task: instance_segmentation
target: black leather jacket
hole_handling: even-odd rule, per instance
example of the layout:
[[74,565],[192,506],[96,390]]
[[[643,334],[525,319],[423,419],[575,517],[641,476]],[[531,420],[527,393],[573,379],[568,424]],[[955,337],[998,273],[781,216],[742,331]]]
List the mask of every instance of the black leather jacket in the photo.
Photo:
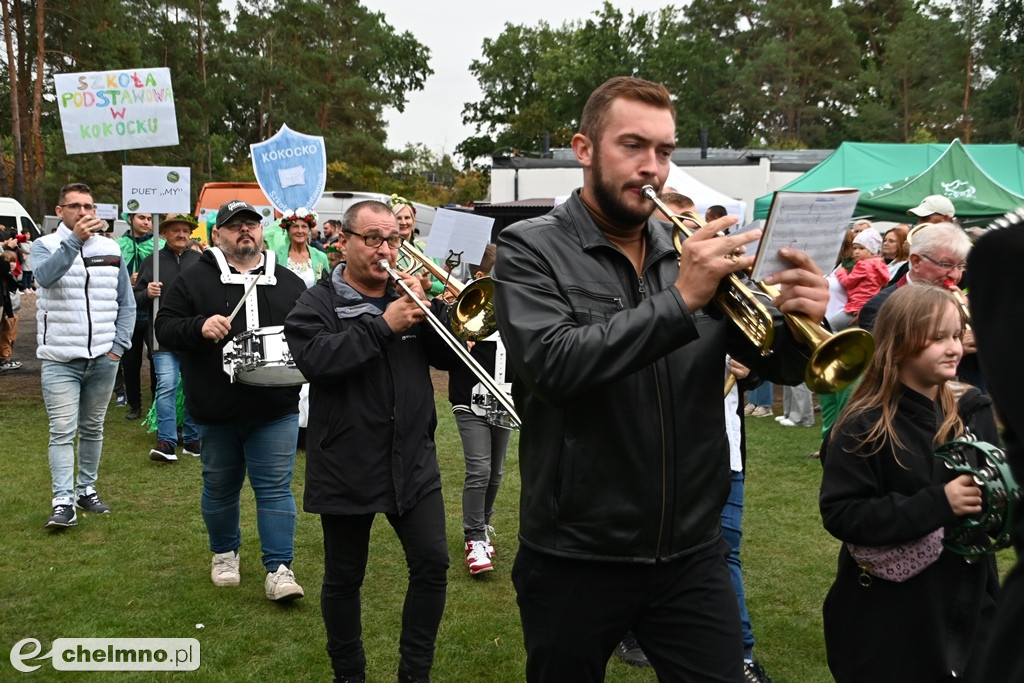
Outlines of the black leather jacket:
[[580,201],[577,192],[546,216],[514,224],[500,233],[494,277],[498,322],[516,378],[512,389],[522,424],[519,451],[522,481],[520,542],[538,551],[571,558],[649,563],[671,559],[707,546],[720,538],[719,518],[729,490],[730,468],[723,407],[724,357],[727,352],[766,379],[787,384],[800,383],[807,360],[804,349],[795,345],[778,315],[773,355],[763,359],[731,321],[710,308],[691,314],[674,286],[679,262],[665,225],[651,218],[646,229],[647,250],[641,279],[630,262],[603,234]]

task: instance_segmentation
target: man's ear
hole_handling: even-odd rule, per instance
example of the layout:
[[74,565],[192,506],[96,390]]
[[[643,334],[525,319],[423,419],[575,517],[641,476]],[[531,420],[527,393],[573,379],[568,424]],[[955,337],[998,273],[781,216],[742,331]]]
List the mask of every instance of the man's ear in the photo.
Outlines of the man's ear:
[[576,133],[571,140],[571,146],[576,157],[585,168],[589,168],[592,162],[593,154],[593,143],[588,137],[581,133]]

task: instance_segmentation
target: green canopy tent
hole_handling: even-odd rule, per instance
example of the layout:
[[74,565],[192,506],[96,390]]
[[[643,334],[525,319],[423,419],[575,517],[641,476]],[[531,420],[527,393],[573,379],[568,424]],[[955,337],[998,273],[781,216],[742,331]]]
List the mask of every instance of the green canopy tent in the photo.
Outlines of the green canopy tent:
[[958,220],[963,221],[984,222],[1024,206],[1024,196],[1005,187],[983,170],[959,140],[954,140],[940,157],[923,172],[896,182],[884,184],[862,195],[856,210],[857,215],[867,214],[879,219],[907,222],[907,209],[918,205],[923,198],[929,195],[944,195],[953,202]]
[[[854,188],[869,192],[884,184],[893,184],[920,174],[936,163],[952,145],[936,144],[858,143],[844,142],[827,158],[815,167],[781,188],[788,191],[822,191],[841,187]],[[1013,193],[1024,194],[1024,150],[1015,144],[993,145],[963,145],[956,140],[956,145],[966,150],[988,176]],[[773,194],[755,200],[754,218],[766,218]],[[940,192],[926,192],[903,209],[917,205],[923,196]],[[905,220],[905,215],[898,220]]]

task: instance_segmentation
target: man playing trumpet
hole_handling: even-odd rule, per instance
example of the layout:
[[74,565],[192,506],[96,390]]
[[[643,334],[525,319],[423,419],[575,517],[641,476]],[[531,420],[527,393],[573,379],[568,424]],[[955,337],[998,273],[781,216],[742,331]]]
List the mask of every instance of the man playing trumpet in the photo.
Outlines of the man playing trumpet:
[[[495,309],[516,377],[513,394],[523,420],[519,450],[522,485],[519,553],[512,573],[524,630],[528,681],[601,681],[611,652],[627,630],[634,633],[661,680],[743,681],[740,619],[726,561],[728,547],[721,535],[720,515],[730,487],[729,453],[722,406],[722,364],[727,353],[773,382],[801,383],[809,351],[796,343],[778,314],[771,356],[762,357],[737,327],[709,305],[722,279],[753,265],[744,249],[760,232],[715,237],[737,221],[728,215],[694,231],[677,252],[641,188],[664,186],[675,141],[675,105],[663,85],[621,76],[604,83],[589,98],[571,146],[584,169],[584,186],[548,215],[511,226],[500,234],[495,279]],[[804,253],[785,248],[781,255],[795,266],[768,278],[782,288],[774,306],[821,323],[828,295],[825,279]]]

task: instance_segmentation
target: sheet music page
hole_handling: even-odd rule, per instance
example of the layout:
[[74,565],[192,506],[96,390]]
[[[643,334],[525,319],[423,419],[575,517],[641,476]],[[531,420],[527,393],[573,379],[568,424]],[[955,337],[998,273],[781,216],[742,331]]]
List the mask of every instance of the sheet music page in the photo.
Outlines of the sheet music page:
[[794,265],[779,256],[779,249],[789,247],[801,250],[807,253],[824,274],[832,270],[845,234],[845,230],[851,219],[860,196],[860,190],[838,190],[825,192],[776,192],[764,227],[751,277],[756,282],[761,282],[770,274],[790,268]]
[[436,211],[426,243],[424,254],[443,260],[448,258],[451,252],[461,255],[461,264],[479,264],[483,258],[486,246],[489,242],[494,219],[489,217],[442,208]]

